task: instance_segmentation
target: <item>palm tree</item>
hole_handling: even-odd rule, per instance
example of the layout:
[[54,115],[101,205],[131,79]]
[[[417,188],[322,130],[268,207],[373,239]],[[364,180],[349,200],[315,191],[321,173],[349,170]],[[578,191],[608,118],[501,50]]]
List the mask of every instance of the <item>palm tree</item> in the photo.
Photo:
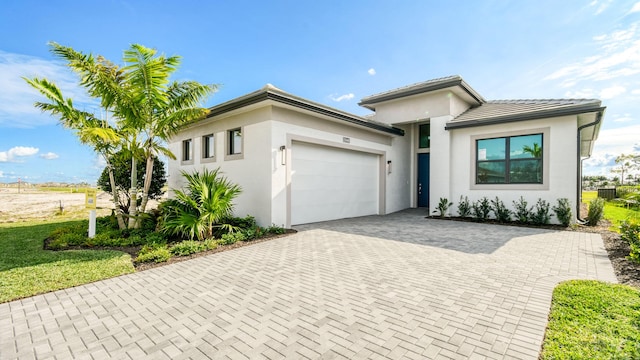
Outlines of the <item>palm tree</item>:
[[[75,132],[82,144],[91,146],[97,153],[101,155],[106,162],[111,185],[115,187],[115,181],[111,159],[120,141],[120,137],[116,130],[110,126],[107,120],[98,119],[94,114],[76,109],[73,105],[72,99],[65,99],[57,86],[45,79],[33,78],[35,79],[25,79],[29,84],[50,100],[50,103],[36,102],[35,106],[43,111],[56,115],[60,118],[60,123],[65,127],[70,129]],[[112,200],[115,206],[117,219],[120,228],[125,228],[123,215],[118,206],[119,202],[118,194],[114,192]]]
[[223,220],[232,216],[233,200],[241,191],[239,186],[228,181],[225,177],[219,176],[219,169],[211,171],[206,169],[201,173],[197,171],[191,174],[182,171],[182,175],[187,181],[186,191],[175,190],[175,199],[171,199],[163,203],[164,210],[164,231],[173,234],[187,236],[191,239],[203,240],[212,237],[214,227],[220,227],[232,230],[232,226],[228,224],[223,224]]
[[136,227],[140,225],[137,206],[137,186],[136,161],[146,161],[145,175],[141,201],[140,212],[145,212],[148,199],[148,194],[151,184],[154,156],[165,155],[175,160],[175,156],[165,145],[167,140],[185,126],[205,116],[208,110],[199,106],[206,97],[217,90],[217,85],[203,85],[194,81],[170,82],[169,78],[176,71],[181,57],[157,55],[157,51],[134,43],[124,54],[125,67],[119,67],[100,56],[95,57],[55,43],[49,43],[53,53],[67,61],[68,66],[80,76],[80,84],[85,87],[91,96],[100,99],[102,107],[112,113],[117,131],[120,136],[119,146],[131,153],[133,157],[131,174],[129,227]]
[[523,146],[523,152],[529,154],[534,158],[538,159],[542,157],[542,149],[537,143],[533,143],[533,147],[526,145]]

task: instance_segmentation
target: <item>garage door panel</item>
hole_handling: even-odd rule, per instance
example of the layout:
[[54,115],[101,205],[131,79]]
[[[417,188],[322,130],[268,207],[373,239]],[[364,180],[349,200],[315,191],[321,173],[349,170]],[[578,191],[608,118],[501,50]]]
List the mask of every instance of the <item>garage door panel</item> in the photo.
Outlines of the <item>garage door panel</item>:
[[294,142],[292,147],[291,206],[291,216],[292,224],[298,224],[322,221],[342,218],[377,214],[379,209],[379,155],[317,145]]

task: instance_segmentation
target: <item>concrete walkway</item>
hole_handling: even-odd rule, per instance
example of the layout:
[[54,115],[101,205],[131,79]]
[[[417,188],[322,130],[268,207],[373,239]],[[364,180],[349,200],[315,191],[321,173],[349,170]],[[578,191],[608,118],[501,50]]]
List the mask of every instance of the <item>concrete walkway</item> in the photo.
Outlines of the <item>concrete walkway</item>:
[[200,359],[210,358],[253,359],[308,358],[339,359],[453,359],[484,358],[537,359],[546,326],[552,291],[556,283],[568,279],[596,279],[615,282],[615,277],[599,235],[425,219],[422,212],[411,210],[385,216],[375,216],[300,226],[296,235],[146,271],[0,305],[0,359],[63,358]]

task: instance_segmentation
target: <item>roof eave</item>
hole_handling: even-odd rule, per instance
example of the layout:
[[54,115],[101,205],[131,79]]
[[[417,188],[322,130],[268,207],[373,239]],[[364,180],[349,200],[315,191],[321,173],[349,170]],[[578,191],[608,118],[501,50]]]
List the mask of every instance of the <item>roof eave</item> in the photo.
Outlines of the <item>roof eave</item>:
[[491,125],[529,120],[533,120],[563,116],[585,114],[583,113],[603,112],[606,108],[599,105],[594,107],[592,103],[587,106],[579,106],[563,109],[558,109],[539,111],[535,112],[489,118],[478,119],[456,122],[455,120],[448,122],[444,130],[451,130],[456,129]]
[[401,129],[368,121],[362,118],[339,111],[339,110],[313,104],[297,97],[291,96],[284,92],[278,92],[271,89],[273,88],[264,88],[257,91],[210,108],[206,118],[210,118],[265,101],[270,100],[334,118],[356,125],[393,135],[404,136],[405,132]]
[[479,104],[485,103],[487,101],[462,79],[460,76],[443,81],[416,87],[415,88],[400,90],[396,92],[387,93],[379,95],[373,95],[362,99],[358,104],[359,105],[371,110],[375,110],[375,104],[383,102],[402,98],[410,96],[449,88],[458,86],[467,94]]

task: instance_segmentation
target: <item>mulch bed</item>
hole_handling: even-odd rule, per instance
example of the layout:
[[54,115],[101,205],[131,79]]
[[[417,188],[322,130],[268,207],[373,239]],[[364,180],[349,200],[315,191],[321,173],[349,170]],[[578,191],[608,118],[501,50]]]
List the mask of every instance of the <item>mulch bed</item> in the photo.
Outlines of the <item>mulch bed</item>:
[[[160,263],[137,263],[134,261],[138,254],[142,246],[120,247],[113,247],[95,246],[91,247],[85,246],[70,246],[62,250],[114,250],[124,252],[130,254],[136,272],[150,269],[192,259],[234,249],[280,238],[288,236],[297,232],[296,230],[290,229],[285,229],[285,234],[273,234],[265,236],[261,238],[249,241],[240,241],[230,245],[223,245],[219,246],[215,249],[197,253],[186,256],[175,256],[169,259],[168,261]],[[47,238],[44,242],[44,249],[47,250],[60,251],[56,249],[50,249],[49,246],[51,239]]]

